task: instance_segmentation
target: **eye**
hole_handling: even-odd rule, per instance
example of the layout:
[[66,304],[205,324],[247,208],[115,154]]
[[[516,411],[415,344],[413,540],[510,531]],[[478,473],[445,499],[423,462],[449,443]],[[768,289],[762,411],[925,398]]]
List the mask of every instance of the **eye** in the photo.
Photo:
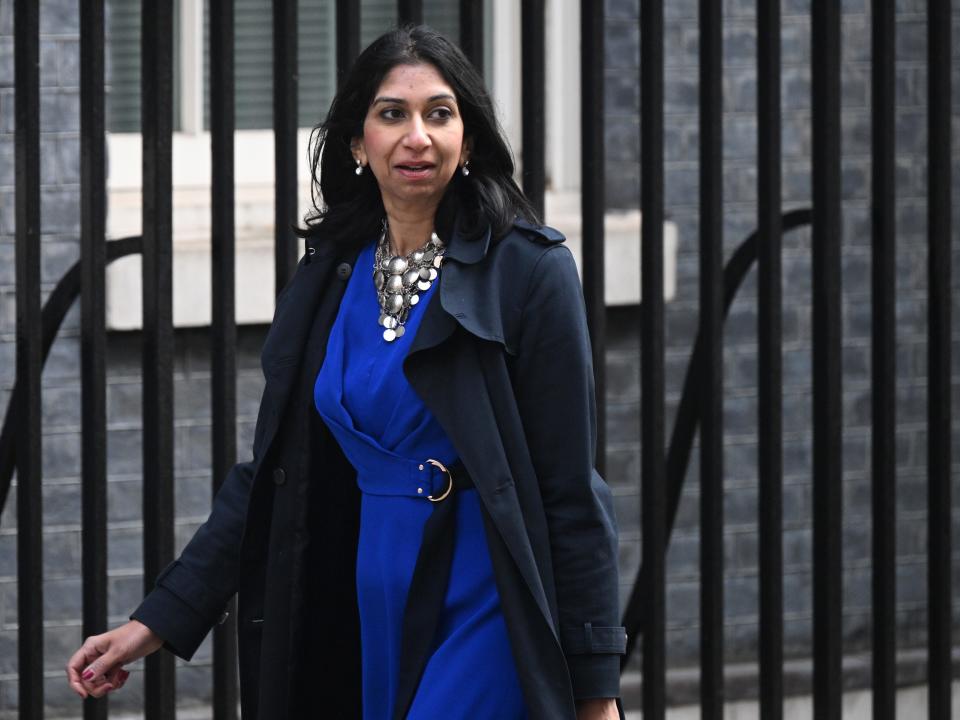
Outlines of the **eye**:
[[380,112],[380,117],[386,120],[398,120],[403,118],[403,113],[401,109],[396,107],[388,107]]
[[454,113],[450,108],[443,106],[435,108],[430,112],[429,117],[433,119],[444,121],[448,120],[453,117]]

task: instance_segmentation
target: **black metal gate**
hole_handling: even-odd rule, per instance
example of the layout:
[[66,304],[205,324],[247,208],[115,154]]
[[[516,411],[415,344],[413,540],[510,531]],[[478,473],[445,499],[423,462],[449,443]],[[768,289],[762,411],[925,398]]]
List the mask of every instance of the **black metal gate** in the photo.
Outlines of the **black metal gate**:
[[[722,717],[724,697],[723,586],[723,327],[725,315],[747,270],[757,265],[760,533],[760,708],[764,719],[783,716],[782,421],[782,233],[801,225],[813,224],[813,370],[814,716],[841,718],[841,653],[841,333],[840,2],[811,0],[813,208],[784,214],[781,203],[781,1],[757,0],[758,228],[723,266],[722,2],[700,0],[700,321],[683,394],[668,444],[664,396],[664,0],[642,0],[640,10],[642,277],[641,327],[642,565],[624,617],[632,643],[642,642],[643,717],[662,718],[665,711],[665,554],[695,433],[700,432],[701,700],[704,717]],[[41,308],[40,263],[39,6],[35,0],[14,0],[16,124],[16,384],[0,438],[0,509],[17,469],[19,700],[21,718],[43,716],[43,631],[41,516],[41,369],[61,320],[78,293],[82,310],[83,634],[107,629],[105,265],[122,254],[143,254],[143,468],[144,575],[146,589],[173,554],[172,206],[173,4],[142,1],[143,237],[105,242],[104,0],[78,1],[81,47],[82,257]],[[951,717],[951,203],[951,0],[927,0],[928,368],[927,378],[928,644],[929,718]],[[895,712],[895,312],[894,133],[895,7],[889,0],[872,0],[872,335],[873,717],[891,719]],[[234,297],[234,66],[233,0],[210,0],[210,41],[212,168],[212,387],[214,492],[236,457],[236,337]],[[600,404],[605,396],[604,209],[604,3],[581,0],[583,277]],[[273,0],[276,288],[282,288],[293,272],[299,249],[288,228],[296,222],[297,3]],[[523,189],[542,212],[545,192],[545,0],[522,0]],[[235,630],[231,622],[215,629],[214,717],[236,717]],[[174,657],[163,652],[147,660],[145,709],[149,718],[174,717]],[[336,57],[338,78],[360,50],[360,3],[336,0]],[[483,68],[483,1],[460,0],[460,43],[477,66]],[[422,21],[423,2],[398,0],[400,21]],[[107,704],[87,701],[85,718],[106,717]],[[599,468],[605,463],[605,414],[601,406]]]

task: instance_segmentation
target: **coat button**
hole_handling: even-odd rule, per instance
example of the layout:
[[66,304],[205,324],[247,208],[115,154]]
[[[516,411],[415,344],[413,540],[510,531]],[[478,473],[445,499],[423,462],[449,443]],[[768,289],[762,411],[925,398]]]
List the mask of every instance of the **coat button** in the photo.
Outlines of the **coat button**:
[[273,480],[275,484],[279,486],[284,484],[286,480],[285,471],[281,468],[276,468],[273,472]]
[[352,266],[348,263],[344,262],[337,266],[336,270],[338,277],[342,280],[347,280],[350,276],[352,272]]

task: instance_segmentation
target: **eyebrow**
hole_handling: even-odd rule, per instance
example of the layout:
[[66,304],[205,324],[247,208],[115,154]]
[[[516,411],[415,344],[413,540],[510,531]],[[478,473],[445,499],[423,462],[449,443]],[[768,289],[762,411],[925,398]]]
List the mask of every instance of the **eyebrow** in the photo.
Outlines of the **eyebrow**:
[[[374,105],[384,103],[405,105],[409,102],[402,98],[382,96],[375,99],[372,104]],[[446,93],[431,96],[427,100],[428,103],[440,100],[456,100],[454,96]]]

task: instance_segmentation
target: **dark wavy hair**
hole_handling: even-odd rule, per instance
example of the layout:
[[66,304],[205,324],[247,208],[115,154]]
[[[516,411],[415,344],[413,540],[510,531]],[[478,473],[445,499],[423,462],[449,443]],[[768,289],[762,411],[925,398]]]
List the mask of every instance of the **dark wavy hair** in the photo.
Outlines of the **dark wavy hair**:
[[361,136],[368,109],[386,75],[397,65],[427,63],[435,67],[454,91],[464,126],[464,136],[471,144],[469,176],[456,172],[439,206],[436,226],[441,238],[450,231],[455,217],[466,237],[475,237],[490,229],[495,238],[505,233],[518,216],[537,223],[536,213],[513,179],[514,162],[481,76],[457,46],[430,27],[406,25],[387,32],[365,49],[357,59],[332,103],[325,120],[311,131],[310,146],[313,208],[304,219],[305,227],[296,231],[301,237],[350,244],[367,242],[379,233],[385,212],[377,183],[371,172],[355,175],[356,164],[351,151],[351,140]]

